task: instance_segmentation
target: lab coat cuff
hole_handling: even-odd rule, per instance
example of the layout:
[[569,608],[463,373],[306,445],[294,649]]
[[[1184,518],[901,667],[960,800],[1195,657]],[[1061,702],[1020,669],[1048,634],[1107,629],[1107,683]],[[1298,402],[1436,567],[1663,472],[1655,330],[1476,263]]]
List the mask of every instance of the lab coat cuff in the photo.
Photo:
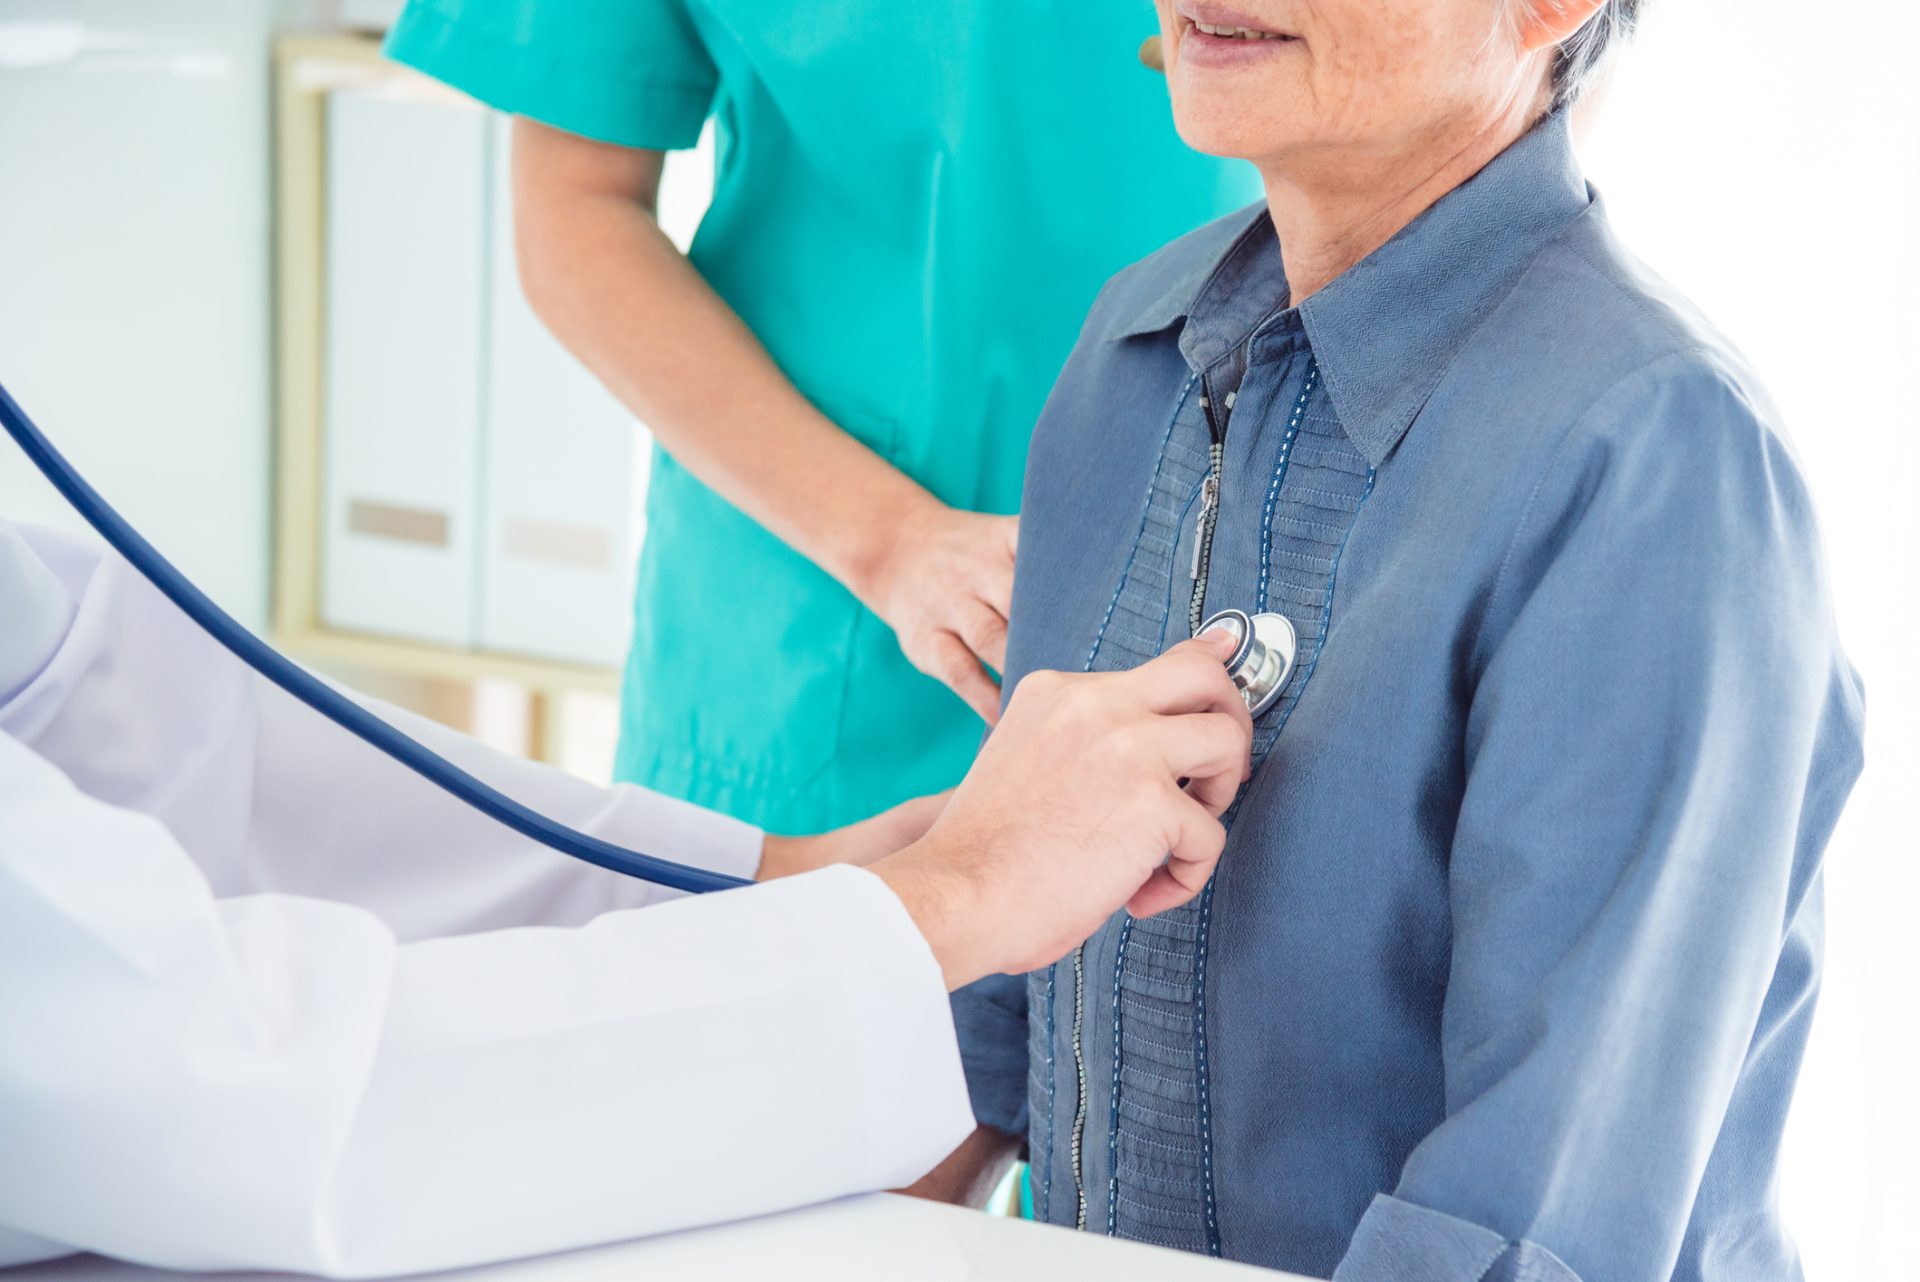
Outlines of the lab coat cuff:
[[848,978],[842,992],[849,1008],[849,1026],[858,1030],[857,1059],[848,1066],[862,1084],[868,1169],[883,1171],[878,1187],[900,1187],[917,1180],[953,1150],[973,1129],[974,1121],[940,964],[901,901],[881,879],[865,869],[837,865],[770,884],[821,895],[820,909],[800,916],[816,930],[816,943]]
[[1480,1224],[1385,1195],[1376,1195],[1352,1237],[1347,1253],[1333,1274],[1333,1282],[1399,1282],[1416,1277],[1428,1282],[1582,1282],[1578,1274],[1544,1246],[1524,1239],[1511,1239]]

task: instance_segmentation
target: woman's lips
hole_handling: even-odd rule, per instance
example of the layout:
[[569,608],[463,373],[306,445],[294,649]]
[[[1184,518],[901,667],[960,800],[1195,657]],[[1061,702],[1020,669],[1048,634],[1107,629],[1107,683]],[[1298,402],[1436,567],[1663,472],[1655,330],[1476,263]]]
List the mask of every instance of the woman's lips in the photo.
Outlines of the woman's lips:
[[1211,23],[1190,19],[1190,26],[1202,35],[1226,39],[1273,40],[1289,38],[1278,32],[1250,27],[1221,23]]
[[1224,11],[1198,11],[1191,14],[1184,12],[1180,16],[1181,28],[1178,55],[1181,61],[1208,66],[1231,66],[1271,57],[1299,43],[1297,36],[1252,25],[1239,15]]

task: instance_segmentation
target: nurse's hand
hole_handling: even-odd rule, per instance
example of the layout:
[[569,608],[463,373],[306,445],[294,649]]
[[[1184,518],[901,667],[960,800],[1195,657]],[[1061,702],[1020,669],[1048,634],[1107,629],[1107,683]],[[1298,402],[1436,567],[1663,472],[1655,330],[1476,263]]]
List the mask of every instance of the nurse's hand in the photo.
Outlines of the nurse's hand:
[[1233,643],[1221,634],[1207,634],[1129,672],[1094,674],[1033,673],[1022,681],[972,769],[925,838],[871,866],[892,887],[927,938],[951,988],[992,973],[1029,971],[1059,959],[1123,905],[1136,916],[1149,916],[1185,903],[1206,885],[1225,843],[1219,818],[1248,776],[1252,721],[1223,667]]
[[903,652],[915,668],[947,685],[990,725],[999,719],[1000,685],[986,669],[1003,670],[1018,528],[1018,518],[960,511],[929,500],[885,534],[885,549],[856,591],[865,604],[893,628]]
[[858,822],[836,830],[812,836],[780,836],[769,833],[764,839],[762,862],[755,879],[766,881],[835,864],[868,865],[920,839],[944,810],[952,790],[943,793],[912,799]]

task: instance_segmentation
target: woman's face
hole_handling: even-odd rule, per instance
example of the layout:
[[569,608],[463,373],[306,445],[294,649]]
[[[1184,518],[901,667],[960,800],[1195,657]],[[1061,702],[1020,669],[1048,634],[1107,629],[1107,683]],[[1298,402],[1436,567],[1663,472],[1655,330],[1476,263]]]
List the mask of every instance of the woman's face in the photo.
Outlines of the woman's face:
[[1544,87],[1547,55],[1523,53],[1507,21],[1508,0],[1159,0],[1165,61],[1176,122],[1183,139],[1201,152],[1250,159],[1265,169],[1283,169],[1324,152],[1349,156],[1357,149],[1395,156],[1499,118],[1523,102],[1530,109]]

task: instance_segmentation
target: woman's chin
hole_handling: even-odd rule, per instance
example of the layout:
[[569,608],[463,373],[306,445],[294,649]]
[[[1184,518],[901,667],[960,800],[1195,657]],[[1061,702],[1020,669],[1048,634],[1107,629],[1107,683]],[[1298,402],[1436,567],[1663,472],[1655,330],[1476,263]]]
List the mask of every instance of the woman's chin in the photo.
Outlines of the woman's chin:
[[1175,110],[1176,129],[1182,140],[1195,151],[1219,157],[1256,161],[1285,149],[1293,138],[1279,135],[1276,129],[1259,127],[1244,114],[1230,109],[1216,111],[1192,112]]
[[1233,78],[1189,75],[1175,77],[1169,87],[1176,129],[1187,145],[1205,154],[1253,161],[1308,141],[1323,117],[1309,92],[1289,78]]

